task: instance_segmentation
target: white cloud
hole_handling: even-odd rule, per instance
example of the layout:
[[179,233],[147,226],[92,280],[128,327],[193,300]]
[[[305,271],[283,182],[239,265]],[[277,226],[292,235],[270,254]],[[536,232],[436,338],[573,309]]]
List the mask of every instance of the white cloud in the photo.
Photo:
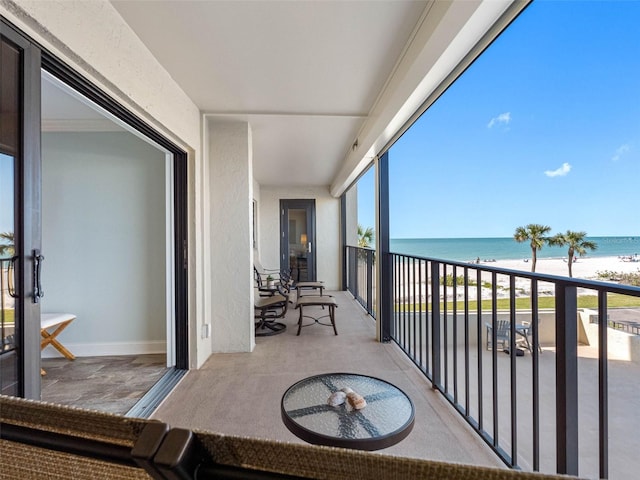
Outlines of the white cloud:
[[502,113],[496,117],[492,118],[486,127],[491,128],[497,124],[503,124],[507,125],[509,124],[511,120],[511,116],[510,112],[504,112],[506,113]]
[[625,154],[630,151],[630,145],[628,144],[623,144],[617,149],[616,149],[615,153],[611,159],[613,162],[620,160],[621,157]]
[[545,175],[549,177],[564,176],[566,175],[570,172],[571,168],[571,164],[564,162],[561,167],[555,170],[548,170],[544,172]]

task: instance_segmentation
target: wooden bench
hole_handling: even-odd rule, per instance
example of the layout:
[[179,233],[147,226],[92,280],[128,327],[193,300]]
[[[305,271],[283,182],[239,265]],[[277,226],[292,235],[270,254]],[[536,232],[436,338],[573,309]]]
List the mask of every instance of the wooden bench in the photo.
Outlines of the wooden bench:
[[[41,351],[49,345],[53,346],[57,350],[66,358],[73,361],[76,357],[55,338],[76,318],[76,315],[67,313],[43,313],[41,316],[41,334],[42,338],[41,343]],[[46,374],[45,370],[41,368],[41,376]],[[49,329],[55,329],[52,331]]]
[[[297,335],[300,335],[301,328],[304,326],[310,326],[316,323],[322,325],[333,327],[335,335],[338,335],[335,323],[335,309],[337,306],[336,300],[331,296],[306,296],[304,297],[298,298],[296,307],[300,310]],[[329,315],[326,315],[318,317],[314,317],[303,314],[303,307],[315,306],[328,307]],[[313,324],[303,325],[303,317],[310,318],[314,320]],[[332,323],[328,324],[320,322],[319,320],[328,317]]]

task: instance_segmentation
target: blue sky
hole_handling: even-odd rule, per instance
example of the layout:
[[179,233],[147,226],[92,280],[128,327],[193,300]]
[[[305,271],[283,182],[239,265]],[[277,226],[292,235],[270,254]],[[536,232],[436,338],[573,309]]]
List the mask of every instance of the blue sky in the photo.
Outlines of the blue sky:
[[[535,223],[550,225],[555,233],[567,230],[585,231],[591,236],[640,235],[640,21],[640,1],[535,1],[516,20],[390,150],[391,238],[510,237],[518,226]],[[359,181],[359,224],[374,226],[372,170]]]

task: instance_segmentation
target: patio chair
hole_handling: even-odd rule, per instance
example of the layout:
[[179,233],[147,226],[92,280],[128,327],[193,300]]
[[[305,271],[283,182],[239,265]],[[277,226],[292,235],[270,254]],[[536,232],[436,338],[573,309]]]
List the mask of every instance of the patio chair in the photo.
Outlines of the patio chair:
[[[510,321],[497,319],[496,322],[496,345],[499,345],[501,349],[508,351],[510,344]],[[532,348],[528,338],[528,328],[523,330],[519,325],[516,329],[516,339],[515,337],[516,348],[522,346],[526,349],[531,352]],[[492,344],[493,338],[492,333],[493,327],[491,323],[487,322],[485,323],[487,331],[486,346],[487,350],[491,350],[493,346]]]
[[284,317],[287,312],[289,301],[289,290],[284,286],[279,284],[276,291],[270,296],[265,297],[261,296],[257,297],[254,302],[255,318],[259,320],[255,325],[255,336],[269,336],[283,333],[286,329],[286,325],[275,320]]
[[[499,344],[502,349],[509,347],[510,329],[510,324],[509,320],[496,320],[496,344]],[[492,324],[486,321],[486,349],[490,351],[493,347],[492,342],[493,342],[493,338],[492,334],[493,328]]]
[[283,285],[288,290],[291,286],[293,282],[291,278],[290,270],[266,269],[257,260],[254,264],[254,279],[261,296],[273,296],[277,291],[277,285]]
[[153,459],[169,429],[168,425],[159,421],[133,418],[100,412],[0,395],[0,477],[8,479],[43,479],[47,478],[89,480],[100,479],[142,479],[161,478]]
[[[529,336],[532,335],[531,323],[527,321],[523,321],[521,324],[523,328],[519,329],[517,333],[525,338],[529,351],[532,352],[533,346],[533,339],[529,340]],[[543,351],[538,338],[537,348],[540,353],[544,352]],[[539,317],[537,321],[539,328],[541,321]]]
[[578,477],[540,474],[507,469],[404,457],[361,451],[230,435],[204,431],[170,427],[165,423],[4,396],[0,395],[0,477],[10,479],[54,479],[71,478],[80,480],[107,479],[200,479],[282,479],[305,478],[342,479],[356,471],[359,478],[387,478],[449,480],[490,478],[494,480],[570,480]]

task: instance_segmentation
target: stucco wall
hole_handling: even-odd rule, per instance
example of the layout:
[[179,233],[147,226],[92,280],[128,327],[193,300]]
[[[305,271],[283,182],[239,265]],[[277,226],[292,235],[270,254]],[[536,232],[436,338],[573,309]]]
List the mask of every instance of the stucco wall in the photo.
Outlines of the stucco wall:
[[260,194],[260,254],[262,265],[266,268],[279,268],[280,228],[279,201],[283,199],[316,199],[316,245],[317,279],[325,282],[328,289],[337,290],[340,286],[340,264],[341,260],[340,245],[340,200],[331,196],[327,187],[295,188],[282,188],[262,186]]
[[211,121],[207,124],[209,152],[209,188],[212,203],[210,241],[213,274],[211,280],[212,310],[210,314],[212,330],[212,347],[214,352],[245,352],[253,350],[255,344],[253,298],[254,293],[252,270],[253,256],[252,233],[252,221],[253,181],[251,131],[248,123]]

